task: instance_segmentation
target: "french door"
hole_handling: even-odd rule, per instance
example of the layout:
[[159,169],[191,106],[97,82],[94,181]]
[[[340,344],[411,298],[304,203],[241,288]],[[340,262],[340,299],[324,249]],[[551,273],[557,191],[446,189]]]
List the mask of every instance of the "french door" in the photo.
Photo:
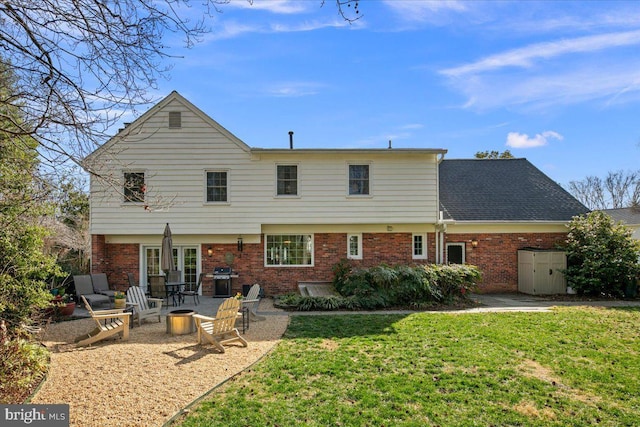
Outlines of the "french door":
[[[174,262],[177,270],[181,271],[182,275],[181,279],[187,284],[194,284],[197,282],[199,270],[199,257],[198,246],[188,246],[173,246],[173,252]],[[143,252],[140,285],[146,290],[150,276],[159,275],[163,274],[160,268],[161,250],[161,246],[143,246]]]

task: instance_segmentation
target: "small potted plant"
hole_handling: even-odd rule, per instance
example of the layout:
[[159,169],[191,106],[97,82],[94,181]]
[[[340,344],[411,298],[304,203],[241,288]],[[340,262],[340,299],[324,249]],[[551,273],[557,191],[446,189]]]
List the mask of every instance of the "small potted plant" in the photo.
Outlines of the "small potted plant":
[[71,316],[75,310],[76,304],[75,302],[71,300],[71,296],[66,293],[62,295],[59,294],[54,296],[54,297],[51,301],[54,307],[53,311],[55,315],[60,317]]
[[126,306],[126,296],[123,292],[119,291],[116,291],[114,295],[114,308],[120,309],[124,309]]

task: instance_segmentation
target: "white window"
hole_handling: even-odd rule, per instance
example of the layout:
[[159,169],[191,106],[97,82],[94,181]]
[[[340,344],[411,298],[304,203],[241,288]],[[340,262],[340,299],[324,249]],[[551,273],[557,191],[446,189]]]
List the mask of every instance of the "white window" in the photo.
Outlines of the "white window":
[[145,172],[129,171],[124,173],[124,184],[123,188],[124,200],[125,203],[143,203],[145,199],[146,186],[145,181]]
[[362,234],[347,234],[347,259],[362,259]]
[[309,234],[304,235],[265,235],[265,265],[270,266],[313,266],[313,235]]
[[229,201],[228,196],[228,175],[227,171],[206,171],[206,202],[223,202],[225,203]]
[[276,179],[277,183],[276,194],[279,196],[298,196],[298,165],[277,165]]
[[427,259],[427,241],[426,234],[412,234],[412,259]]
[[348,164],[348,196],[366,196],[370,195],[370,165],[366,164]]

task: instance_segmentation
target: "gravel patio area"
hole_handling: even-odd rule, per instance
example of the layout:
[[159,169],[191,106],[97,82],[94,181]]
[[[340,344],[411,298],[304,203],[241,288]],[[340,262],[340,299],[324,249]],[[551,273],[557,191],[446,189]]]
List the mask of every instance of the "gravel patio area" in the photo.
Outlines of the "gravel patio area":
[[184,407],[217,385],[253,364],[274,347],[285,332],[289,318],[287,313],[274,308],[270,299],[263,299],[260,304],[260,314],[266,314],[266,321],[252,322],[243,337],[250,343],[247,348],[232,344],[226,347],[226,353],[220,354],[210,345],[198,346],[196,334],[172,336],[167,334],[164,316],[160,323],[149,320],[140,327],[131,328],[128,342],[117,338],[104,340],[89,347],[77,348],[72,344],[75,338],[90,331],[96,325],[92,319],[83,319],[49,325],[43,335],[43,343],[52,350],[50,371],[45,382],[30,403],[47,404],[70,403],[70,426],[84,427],[135,426],[161,426]]

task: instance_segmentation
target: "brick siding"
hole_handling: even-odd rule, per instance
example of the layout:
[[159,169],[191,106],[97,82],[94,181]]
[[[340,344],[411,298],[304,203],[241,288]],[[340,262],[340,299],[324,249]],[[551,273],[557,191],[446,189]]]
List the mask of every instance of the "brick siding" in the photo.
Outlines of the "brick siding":
[[[264,267],[263,240],[258,244],[243,244],[243,251],[239,252],[235,243],[225,245],[209,243],[201,244],[202,272],[212,272],[214,267],[227,265],[226,258],[228,253],[234,254],[233,269],[240,276],[232,281],[232,294],[242,291],[242,286],[260,282],[267,295],[277,295],[297,291],[297,282],[302,281],[333,281],[333,266],[342,259],[346,258],[347,241],[345,233],[315,233],[314,238],[314,267]],[[544,249],[553,249],[566,238],[566,233],[541,233],[537,234],[513,233],[495,234],[447,234],[445,242],[465,242],[466,262],[477,266],[483,271],[483,280],[479,285],[479,292],[517,292],[517,250],[529,247]],[[412,233],[363,233],[362,238],[363,260],[351,260],[355,266],[368,267],[384,263],[388,265],[406,264],[411,265],[435,261],[435,233],[429,233],[427,237],[428,260],[413,260],[411,255]],[[139,281],[139,244],[106,244],[104,236],[94,235],[92,239],[92,272],[105,272],[111,285],[116,289],[126,289],[128,285],[126,273],[131,271]],[[214,294],[213,281],[209,278],[203,282],[202,294],[209,297]],[[473,238],[479,242],[476,248],[471,245]],[[207,253],[209,246],[214,250],[210,258]]]

